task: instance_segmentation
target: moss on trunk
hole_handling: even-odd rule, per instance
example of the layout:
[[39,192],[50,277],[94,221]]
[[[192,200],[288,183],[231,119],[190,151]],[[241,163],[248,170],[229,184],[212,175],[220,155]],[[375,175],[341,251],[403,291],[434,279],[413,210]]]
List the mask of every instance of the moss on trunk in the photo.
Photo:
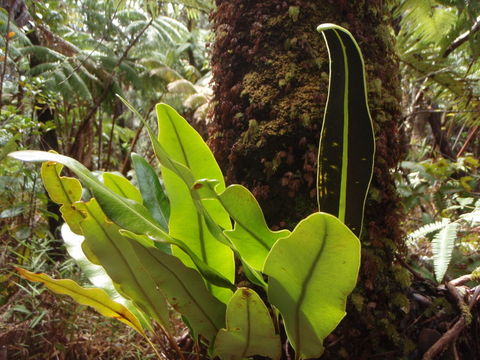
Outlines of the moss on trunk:
[[391,172],[396,166],[402,153],[398,128],[400,118],[400,92],[399,71],[389,22],[390,18],[384,1],[377,0],[341,1],[313,1],[299,0],[281,1],[217,0],[217,10],[212,17],[216,37],[212,52],[212,63],[214,79],[214,124],[211,130],[210,143],[230,182],[240,183],[251,189],[261,204],[270,225],[274,227],[293,227],[298,220],[316,210],[316,162],[319,136],[328,87],[328,57],[321,35],[316,32],[316,25],[331,22],[345,27],[351,31],[359,43],[366,60],[370,107],[375,126],[377,151],[373,183],[366,210],[366,231],[363,238],[362,267],[358,285],[349,303],[349,313],[336,332],[327,341],[326,358],[368,358],[374,354],[390,351],[393,358],[398,358],[410,343],[401,336],[401,319],[410,304],[404,290],[410,285],[409,275],[400,267],[394,264],[394,254],[403,248],[399,224],[402,218]]

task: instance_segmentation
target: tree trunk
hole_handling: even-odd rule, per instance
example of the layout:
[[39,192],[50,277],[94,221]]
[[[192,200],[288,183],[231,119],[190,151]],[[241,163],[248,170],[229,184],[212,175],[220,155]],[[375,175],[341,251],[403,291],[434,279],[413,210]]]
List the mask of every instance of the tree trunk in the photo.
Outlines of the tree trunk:
[[410,285],[410,276],[402,267],[394,264],[395,253],[404,248],[399,223],[402,218],[391,172],[398,164],[402,151],[398,127],[400,119],[400,92],[399,71],[390,30],[389,7],[381,0],[335,1],[292,0],[284,1],[216,0],[217,10],[212,16],[216,38],[212,51],[212,64],[214,80],[214,121],[209,142],[229,181],[242,184],[250,188],[261,204],[271,227],[292,227],[302,218],[316,210],[316,166],[318,143],[328,86],[328,55],[321,35],[315,31],[320,23],[336,23],[349,29],[358,41],[365,55],[370,106],[376,134],[376,161],[374,176],[366,210],[366,230],[362,239],[362,267],[358,285],[349,302],[348,315],[334,334],[327,339],[325,359],[361,359],[376,356],[383,359],[401,357],[406,342],[400,334],[402,330],[400,323],[409,304],[405,289]]

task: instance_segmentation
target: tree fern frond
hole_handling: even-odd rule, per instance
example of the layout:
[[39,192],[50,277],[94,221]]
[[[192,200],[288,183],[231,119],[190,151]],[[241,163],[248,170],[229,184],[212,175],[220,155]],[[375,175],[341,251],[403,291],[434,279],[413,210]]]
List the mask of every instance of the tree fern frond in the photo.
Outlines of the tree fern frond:
[[116,17],[121,21],[126,21],[130,22],[137,21],[146,21],[147,17],[144,12],[138,10],[132,9],[124,9],[126,10],[118,11]]
[[432,247],[434,267],[435,276],[437,281],[440,282],[442,281],[445,274],[450,263],[455,241],[457,235],[458,227],[458,223],[453,222],[446,225],[440,232],[436,234],[432,242]]
[[191,109],[196,109],[202,105],[208,102],[208,100],[206,96],[202,94],[198,93],[189,96],[184,100],[183,105],[188,108]]
[[[449,8],[438,6],[434,0],[405,0],[402,5],[401,9],[406,14],[405,17],[404,25],[415,29],[415,33],[420,36],[421,41],[427,42],[439,43],[442,39],[450,30],[454,24],[456,19],[456,14]],[[408,21],[408,25],[405,22]]]
[[58,61],[63,61],[67,58],[64,55],[47,47],[35,45],[29,46],[19,49],[19,50],[22,55],[31,55],[36,57],[45,62]]
[[58,63],[55,63],[50,62],[46,63],[42,63],[35,66],[31,68],[27,71],[27,75],[32,76],[32,77],[39,76],[48,72],[55,71],[58,67]]
[[442,218],[442,220],[427,224],[414,231],[414,232],[408,235],[408,239],[410,240],[414,240],[425,236],[426,235],[430,234],[443,228],[451,222],[448,218]]
[[82,69],[75,69],[67,62],[62,64],[66,78],[69,83],[71,87],[79,96],[81,98],[87,101],[92,101],[92,96],[89,89],[87,85],[79,75],[77,72]]
[[[31,42],[25,34],[21,29],[17,27],[14,21],[10,21],[9,25],[8,32],[14,32],[15,34],[14,40],[19,42],[20,44],[24,46],[28,46],[32,45]],[[5,34],[6,34],[7,31],[8,17],[7,13],[3,11],[0,11],[0,33]]]
[[180,5],[188,9],[191,9],[208,13],[213,9],[213,2],[210,0],[168,0],[164,2],[167,3],[174,5]]
[[[21,57],[22,55],[22,53],[18,50],[22,48],[21,47],[17,47],[17,44],[14,42],[10,41],[9,46],[8,53],[8,57],[11,59],[17,59]],[[5,48],[6,42],[4,37],[0,36],[0,46],[2,49],[2,54],[3,56],[3,51]]]
[[167,66],[162,66],[154,69],[150,71],[150,75],[153,76],[157,76],[161,78],[163,80],[169,83],[170,83],[176,80],[182,79],[181,75],[176,71]]
[[145,26],[146,26],[147,22],[146,20],[136,20],[138,21],[133,21],[129,23],[129,25],[125,28],[125,32],[129,34],[135,34],[142,30]]
[[167,87],[168,91],[174,93],[191,94],[195,94],[197,91],[193,84],[189,81],[184,79],[179,79],[181,80],[176,80],[168,84]]
[[119,66],[119,68],[122,72],[127,80],[136,87],[138,88],[142,88],[142,83],[140,79],[139,74],[129,62],[125,61],[123,61]]

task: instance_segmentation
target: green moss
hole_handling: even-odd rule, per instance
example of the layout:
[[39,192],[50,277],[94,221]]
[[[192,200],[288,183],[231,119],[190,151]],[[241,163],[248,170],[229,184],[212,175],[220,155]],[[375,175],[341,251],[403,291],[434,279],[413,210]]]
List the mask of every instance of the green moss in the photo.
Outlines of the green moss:
[[350,300],[355,308],[358,312],[361,312],[364,306],[365,299],[363,296],[356,292],[355,292],[350,296]]
[[300,12],[300,7],[298,6],[290,6],[288,10],[288,13],[290,17],[294,22],[298,21],[299,16]]
[[412,277],[409,271],[400,265],[396,264],[392,267],[395,279],[401,287],[403,289],[409,288],[411,286],[412,282]]
[[409,313],[410,309],[410,304],[409,299],[402,293],[397,293],[399,292],[395,293],[391,296],[391,304],[396,307],[400,309],[405,313]]

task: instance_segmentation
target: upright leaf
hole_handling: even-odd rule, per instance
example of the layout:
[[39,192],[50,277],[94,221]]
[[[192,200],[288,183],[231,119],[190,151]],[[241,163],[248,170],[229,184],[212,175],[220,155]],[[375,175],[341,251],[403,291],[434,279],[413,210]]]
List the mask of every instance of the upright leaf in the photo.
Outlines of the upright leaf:
[[168,232],[168,222],[170,210],[170,207],[168,199],[164,192],[157,175],[152,166],[142,157],[136,154],[131,154],[132,161],[136,174],[137,180],[144,203],[144,204],[158,223]]
[[[169,235],[182,241],[202,260],[232,282],[234,278],[235,268],[232,249],[218,241],[210,232],[203,216],[198,210],[199,206],[205,208],[211,217],[224,229],[230,229],[231,225],[229,217],[216,199],[201,200],[192,198],[191,188],[192,184],[184,181],[179,173],[165,166],[162,161],[162,176],[171,204],[171,210],[169,222]],[[217,186],[220,190],[225,187],[222,173],[211,152],[198,133],[172,108],[164,104],[158,104],[157,109],[159,132],[158,141],[171,159],[190,170],[194,180],[204,178],[215,179],[219,182]],[[230,289],[212,287],[212,292],[220,299],[227,302],[231,295]],[[177,249],[173,249],[174,253],[187,265],[193,266],[190,257]]]
[[96,288],[83,288],[72,280],[67,279],[63,280],[57,280],[52,278],[45,274],[39,274],[33,273],[21,268],[16,268],[17,272],[23,277],[29,281],[40,282],[56,293],[61,294],[68,295],[80,304],[90,306],[100,313],[101,315],[114,318],[126,324],[134,329],[141,334],[145,336],[144,332],[138,319],[126,308],[122,305],[110,299],[110,298],[104,290]]
[[68,177],[64,177],[60,175],[63,168],[63,165],[52,162],[43,162],[41,169],[41,175],[44,186],[52,200],[61,206],[60,211],[64,220],[68,223],[72,231],[78,235],[82,234],[78,223],[83,219],[81,215],[72,208],[73,203],[80,200],[82,195],[82,188],[80,182],[76,179]]
[[278,240],[272,248],[266,260],[264,270],[269,278],[268,296],[270,303],[278,309],[283,317],[288,338],[298,355],[303,358],[318,358],[323,352],[323,340],[338,324],[345,315],[346,298],[355,286],[360,263],[360,241],[345,225],[332,215],[324,213],[315,213],[300,222],[289,237]]
[[317,183],[319,210],[336,216],[343,222],[359,237],[362,229],[364,206],[373,171],[373,166],[375,147],[373,128],[372,122],[368,107],[363,58],[360,49],[352,35],[347,30],[332,24],[323,24],[316,29],[322,32],[327,45],[330,59],[330,78],[328,98],[321,132],[318,159]]
[[275,329],[269,312],[259,295],[252,290],[247,288],[239,288],[232,297],[227,307],[226,320],[226,328],[219,331],[215,341],[214,353],[223,360],[240,360],[255,355],[261,355],[275,360],[280,358],[281,351],[280,338],[275,332]]
[[454,222],[445,225],[434,237],[432,243],[432,247],[434,267],[435,277],[438,282],[442,281],[450,263],[458,228],[458,223]]

